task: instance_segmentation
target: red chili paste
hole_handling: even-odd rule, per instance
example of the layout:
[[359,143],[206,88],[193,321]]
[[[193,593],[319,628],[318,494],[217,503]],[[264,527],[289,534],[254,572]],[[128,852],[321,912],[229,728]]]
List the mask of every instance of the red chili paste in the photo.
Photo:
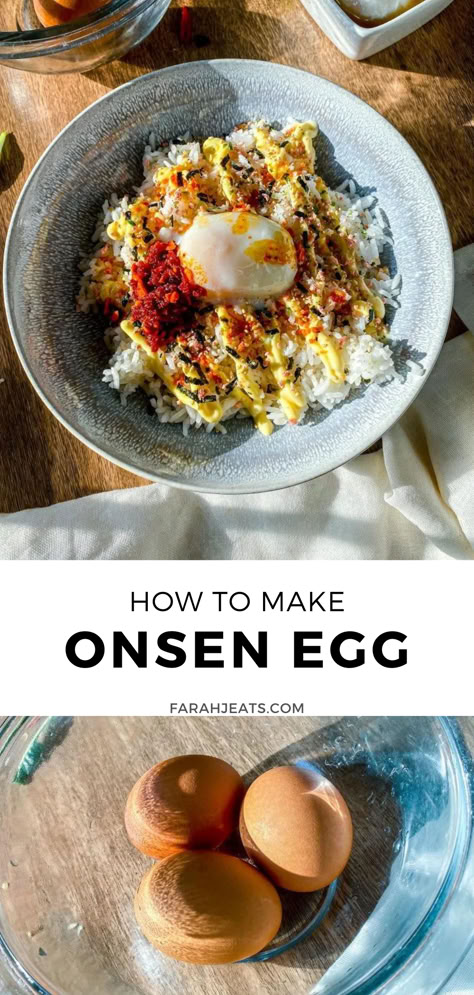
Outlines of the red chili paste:
[[132,265],[131,286],[134,303],[131,314],[132,321],[140,323],[143,332],[153,351],[165,348],[178,334],[191,328],[195,318],[195,310],[198,300],[206,296],[206,290],[193,281],[191,272],[183,267],[179,259],[175,242],[156,241],[152,246],[144,259]]

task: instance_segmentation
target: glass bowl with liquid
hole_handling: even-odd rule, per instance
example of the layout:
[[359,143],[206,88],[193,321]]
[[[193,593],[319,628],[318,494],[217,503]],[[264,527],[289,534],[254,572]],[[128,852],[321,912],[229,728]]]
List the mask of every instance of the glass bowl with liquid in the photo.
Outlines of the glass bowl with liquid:
[[[0,992],[9,995],[154,995],[160,991],[229,995],[267,991],[290,995],[433,995],[446,990],[446,983],[473,940],[474,849],[472,814],[472,758],[458,722],[439,718],[182,717],[167,718],[12,718],[0,725]],[[122,820],[128,792],[139,776],[157,761],[183,753],[211,753],[235,765],[248,785],[261,771],[283,764],[314,764],[342,791],[351,811],[354,828],[354,851],[341,877],[325,891],[302,895],[281,891],[284,914],[281,930],[270,946],[248,961],[220,966],[184,964],[160,954],[140,933],[133,914],[133,895],[150,860],[129,845]],[[239,842],[231,838],[224,847],[238,854]]]
[[161,20],[170,4],[169,0],[80,0],[15,0],[0,4],[0,64],[41,74],[84,72],[122,55],[145,39]]

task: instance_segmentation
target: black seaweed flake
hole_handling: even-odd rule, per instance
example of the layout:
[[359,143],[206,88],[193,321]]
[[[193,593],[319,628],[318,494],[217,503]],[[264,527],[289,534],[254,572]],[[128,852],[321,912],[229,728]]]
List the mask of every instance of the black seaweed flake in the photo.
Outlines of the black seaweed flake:
[[307,249],[309,244],[309,238],[308,233],[305,229],[302,232],[302,240],[304,248]]
[[284,140],[284,141],[280,143],[279,147],[281,148],[285,148],[289,143],[289,138],[288,140]]
[[182,171],[178,171],[176,174],[176,178],[178,187],[182,187],[183,185],[183,176]]
[[[207,384],[207,380],[203,371],[198,361],[192,360],[192,365],[196,371],[199,377],[201,378],[202,384]],[[210,369],[207,366],[206,369]]]
[[208,401],[213,401],[217,400],[216,395],[209,395],[204,398],[199,398],[198,394],[180,385],[178,387],[179,391],[192,400],[198,404],[202,404]]
[[200,192],[197,195],[198,199],[199,199],[203,202],[208,203],[210,202],[210,198],[207,194]]
[[237,378],[235,378],[227,384],[224,389],[224,392],[227,396],[232,391],[237,383]]
[[205,343],[205,338],[201,330],[196,328],[193,332],[199,344],[204,345]]
[[153,238],[153,233],[149,232],[143,235],[143,240],[145,243],[149,243]]
[[231,355],[232,357],[236,359],[240,359],[240,357],[238,353],[232,347],[228,346],[225,347],[227,353]]
[[127,295],[123,297],[121,301],[121,306],[124,307],[126,306],[129,300],[129,296]]
[[294,363],[294,357],[292,356],[291,355],[288,359],[287,366],[287,370],[290,371],[292,370]]
[[206,305],[203,307],[199,309],[197,313],[200,315],[204,315],[214,310],[214,305],[210,304],[211,305]]
[[271,384],[270,384],[267,386],[266,393],[273,393],[277,391],[278,389],[279,388]]
[[273,313],[268,309],[266,308],[262,308],[261,311],[261,313],[265,316],[270,319],[273,317]]
[[298,176],[297,178],[297,182],[299,183],[303,190],[307,191],[308,189],[308,187],[306,183],[301,176]]
[[320,317],[324,317],[324,313],[322,309],[315,306],[310,306],[310,311],[314,314]]
[[202,169],[198,168],[191,170],[187,172],[186,177],[186,179],[189,179],[197,175],[202,175]]
[[297,367],[295,370],[294,377],[294,381],[296,382],[299,378],[301,375],[301,367]]
[[306,294],[307,293],[307,289],[301,282],[297,281],[295,283],[296,286],[301,292]]
[[133,325],[136,328],[140,328],[141,326],[141,325],[140,321],[135,321],[134,320]]
[[223,169],[226,166],[230,159],[230,157],[227,153],[220,161],[220,165]]
[[338,271],[336,271],[334,275],[336,280],[340,281],[342,278],[342,274]]
[[269,329],[265,329],[266,334],[273,335],[278,333],[280,329],[276,328],[271,328]]
[[242,165],[237,165],[239,164],[232,163],[232,167],[235,171],[240,172],[242,172],[244,168]]
[[265,158],[264,154],[259,150],[255,148],[256,149],[254,149],[249,150],[254,153],[258,158],[263,159]]
[[190,376],[185,375],[184,378],[185,382],[191,384],[201,386],[205,386],[209,382],[205,379],[189,377]]
[[295,210],[294,215],[300,218],[306,218],[307,216],[304,211],[299,210]]

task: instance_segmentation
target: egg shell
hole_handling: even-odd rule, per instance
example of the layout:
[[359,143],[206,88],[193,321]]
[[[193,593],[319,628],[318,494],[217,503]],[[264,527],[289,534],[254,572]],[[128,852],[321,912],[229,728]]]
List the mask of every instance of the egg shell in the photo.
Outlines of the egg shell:
[[276,885],[292,891],[307,892],[325,887],[341,873],[350,856],[353,836],[351,815],[342,795],[329,780],[316,770],[297,765],[272,768],[258,777],[249,788],[242,804],[240,819],[240,833],[246,852],[268,875]]
[[220,853],[204,851],[188,852],[173,855],[152,866],[143,877],[135,899],[135,913],[138,924],[145,937],[161,952],[180,961],[202,964],[221,964],[241,960],[258,952],[277,934],[281,923],[282,911],[280,899],[274,887],[260,872],[239,858]]
[[223,760],[207,755],[187,755],[171,758],[152,767],[136,782],[128,797],[125,813],[125,825],[130,841],[142,852],[154,858],[160,858],[184,849],[214,848],[220,845],[237,825],[239,808],[244,791],[243,781],[237,771]]

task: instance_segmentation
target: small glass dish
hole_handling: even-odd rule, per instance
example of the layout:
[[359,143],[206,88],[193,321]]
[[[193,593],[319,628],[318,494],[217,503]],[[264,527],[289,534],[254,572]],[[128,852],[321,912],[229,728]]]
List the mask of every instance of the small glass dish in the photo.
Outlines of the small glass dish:
[[343,54],[354,60],[364,59],[394,44],[422,26],[446,8],[453,0],[423,0],[384,23],[368,27],[359,25],[345,12],[336,0],[301,0],[310,15],[329,38]]
[[41,74],[84,72],[123,55],[134,46],[144,40],[163,18],[171,0],[111,0],[96,11],[74,21],[56,27],[42,28],[36,17],[32,0],[21,0],[15,4],[0,4],[0,64]]
[[[446,991],[446,983],[473,940],[474,847],[472,813],[472,760],[457,722],[440,718],[180,717],[169,718],[11,718],[0,724],[0,991],[2,977],[9,995],[154,995],[158,992],[200,991],[200,995],[239,995],[243,991],[272,991],[295,995],[432,995]],[[341,790],[352,812],[355,848],[337,885],[305,896],[281,891],[284,910],[282,929],[270,945],[248,961],[215,967],[180,963],[159,953],[142,937],[133,915],[133,895],[150,861],[129,844],[123,824],[124,803],[134,782],[152,764],[171,755],[199,752],[218,755],[236,766],[248,784],[265,769],[282,764],[313,763]],[[238,853],[236,833],[224,847]]]

